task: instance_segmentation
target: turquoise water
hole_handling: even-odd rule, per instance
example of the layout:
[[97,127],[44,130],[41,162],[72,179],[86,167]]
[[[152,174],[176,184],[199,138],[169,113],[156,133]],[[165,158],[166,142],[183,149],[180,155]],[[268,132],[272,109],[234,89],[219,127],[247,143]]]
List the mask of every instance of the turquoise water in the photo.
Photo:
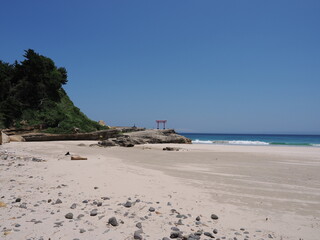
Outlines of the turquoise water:
[[293,135],[271,134],[219,134],[189,133],[178,133],[191,139],[193,143],[204,144],[223,144],[246,145],[284,145],[305,146],[311,146],[320,147],[320,135]]

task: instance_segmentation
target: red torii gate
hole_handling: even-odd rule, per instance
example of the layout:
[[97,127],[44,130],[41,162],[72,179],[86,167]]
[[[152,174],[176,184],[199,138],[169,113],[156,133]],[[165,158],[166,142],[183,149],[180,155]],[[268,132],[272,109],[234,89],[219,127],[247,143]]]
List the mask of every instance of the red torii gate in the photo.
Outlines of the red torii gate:
[[163,129],[165,129],[165,125],[167,121],[168,120],[156,120],[157,125],[157,129],[159,129],[160,122],[161,123],[163,124]]

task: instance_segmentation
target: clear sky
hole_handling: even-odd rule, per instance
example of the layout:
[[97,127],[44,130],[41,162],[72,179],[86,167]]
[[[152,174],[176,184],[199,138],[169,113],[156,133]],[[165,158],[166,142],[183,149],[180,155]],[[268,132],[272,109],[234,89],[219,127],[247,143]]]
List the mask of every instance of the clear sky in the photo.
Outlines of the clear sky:
[[11,63],[15,60],[23,60],[24,50],[30,48],[53,59],[57,66],[67,67],[69,83],[64,87],[75,104],[93,120],[103,120],[109,125],[155,127],[155,119],[168,119],[168,126],[184,132],[248,133],[299,133],[320,134],[320,0],[302,0],[218,0],[157,0],[126,0],[102,1],[60,0],[51,1],[37,0],[12,0],[8,1],[0,0],[0,59]]

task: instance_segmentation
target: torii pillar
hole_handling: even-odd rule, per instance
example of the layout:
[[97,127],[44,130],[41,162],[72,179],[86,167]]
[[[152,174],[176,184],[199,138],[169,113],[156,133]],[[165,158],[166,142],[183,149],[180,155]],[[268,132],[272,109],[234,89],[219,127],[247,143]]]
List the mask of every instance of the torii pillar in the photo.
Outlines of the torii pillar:
[[163,125],[163,129],[165,129],[165,127],[167,120],[156,120],[157,125],[157,129],[159,129],[159,126],[161,122]]

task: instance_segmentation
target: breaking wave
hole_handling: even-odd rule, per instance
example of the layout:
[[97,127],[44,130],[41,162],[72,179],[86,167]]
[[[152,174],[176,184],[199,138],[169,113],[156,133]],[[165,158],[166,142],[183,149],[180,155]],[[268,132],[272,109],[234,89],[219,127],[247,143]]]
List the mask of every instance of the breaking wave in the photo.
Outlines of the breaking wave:
[[205,141],[197,139],[193,141],[192,142],[192,143],[203,144],[222,144],[239,145],[269,145],[269,143],[260,141],[250,141],[234,140],[230,141],[222,140],[213,140],[215,141],[207,140]]

